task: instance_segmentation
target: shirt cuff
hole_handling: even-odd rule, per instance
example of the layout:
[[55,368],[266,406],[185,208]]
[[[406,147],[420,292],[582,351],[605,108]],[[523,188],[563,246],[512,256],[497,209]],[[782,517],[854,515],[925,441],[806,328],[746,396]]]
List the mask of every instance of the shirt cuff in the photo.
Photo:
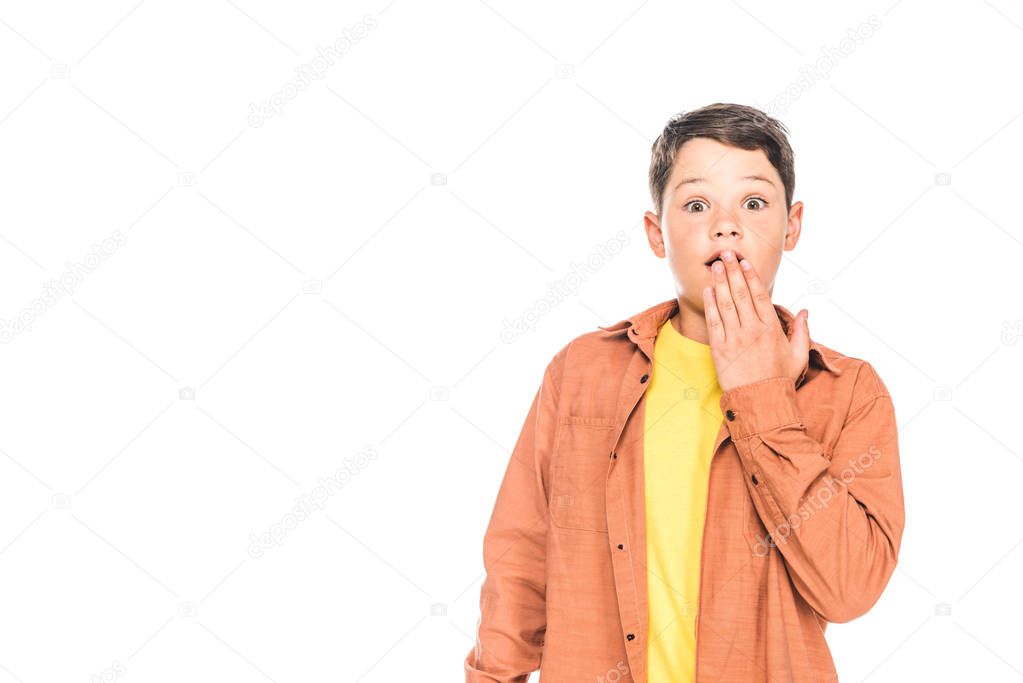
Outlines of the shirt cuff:
[[794,381],[788,377],[777,376],[736,387],[722,394],[719,403],[733,441],[776,429],[784,426],[796,424],[803,426],[802,418],[797,406]]

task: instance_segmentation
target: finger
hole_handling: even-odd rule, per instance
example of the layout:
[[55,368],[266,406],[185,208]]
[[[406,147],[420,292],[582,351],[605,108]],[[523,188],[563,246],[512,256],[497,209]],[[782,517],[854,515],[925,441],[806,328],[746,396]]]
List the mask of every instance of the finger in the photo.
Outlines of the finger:
[[753,263],[747,259],[743,259],[740,263],[740,268],[744,273],[747,286],[749,290],[753,306],[761,320],[767,322],[777,319],[777,313],[774,308],[769,292],[764,285]]
[[738,316],[724,270],[724,266],[720,260],[715,260],[712,265],[712,276],[717,306],[724,329],[726,338],[737,332],[740,326],[740,322]]
[[794,350],[798,358],[806,358],[809,351],[809,333],[807,319],[808,311],[804,309],[794,318],[794,327],[790,339],[790,345]]
[[706,286],[703,291],[704,310],[709,339],[712,345],[718,345],[724,341],[725,337],[725,332],[716,301],[713,287]]
[[751,299],[751,295],[744,276],[734,252],[728,250],[722,256],[725,266],[726,274],[740,324],[751,324],[758,321],[759,317],[757,312],[754,308]]

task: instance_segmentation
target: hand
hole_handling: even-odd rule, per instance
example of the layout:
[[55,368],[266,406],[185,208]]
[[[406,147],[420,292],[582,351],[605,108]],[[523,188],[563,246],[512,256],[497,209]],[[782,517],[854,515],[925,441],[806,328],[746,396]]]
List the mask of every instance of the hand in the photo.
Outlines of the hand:
[[745,259],[739,264],[732,251],[725,251],[720,260],[712,264],[713,285],[705,288],[703,294],[705,316],[713,360],[721,389],[726,392],[736,387],[772,377],[785,376],[796,382],[806,367],[809,349],[809,335],[806,309],[801,310],[794,320],[791,340],[787,337],[770,298],[752,263]]

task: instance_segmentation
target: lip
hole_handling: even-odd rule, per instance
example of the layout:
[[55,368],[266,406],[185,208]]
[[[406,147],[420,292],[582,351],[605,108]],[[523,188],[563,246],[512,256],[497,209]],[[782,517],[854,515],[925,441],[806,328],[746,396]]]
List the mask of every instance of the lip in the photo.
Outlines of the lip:
[[719,249],[712,253],[709,258],[705,262],[705,269],[710,271],[714,260],[718,260],[724,251],[732,251],[735,256],[737,261],[744,258],[741,252],[736,249]]

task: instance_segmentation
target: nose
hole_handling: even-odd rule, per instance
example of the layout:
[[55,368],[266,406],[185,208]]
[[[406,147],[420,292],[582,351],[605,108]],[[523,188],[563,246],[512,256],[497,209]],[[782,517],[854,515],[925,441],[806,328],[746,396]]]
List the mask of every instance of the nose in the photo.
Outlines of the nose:
[[739,222],[734,216],[729,213],[721,214],[721,217],[710,226],[710,235],[711,239],[716,240],[725,237],[730,237],[734,238],[741,237],[743,233],[743,228]]

